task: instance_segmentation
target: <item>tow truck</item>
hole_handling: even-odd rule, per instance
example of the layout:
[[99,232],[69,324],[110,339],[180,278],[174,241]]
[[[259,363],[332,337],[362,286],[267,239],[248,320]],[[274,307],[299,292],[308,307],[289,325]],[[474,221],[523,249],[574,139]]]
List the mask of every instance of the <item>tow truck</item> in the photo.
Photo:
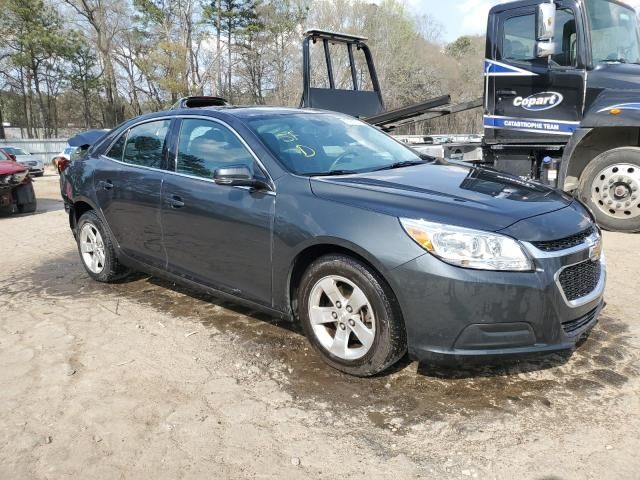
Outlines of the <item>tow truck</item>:
[[[451,104],[451,97],[446,95],[394,110],[386,110],[372,54],[364,37],[321,30],[306,31],[303,43],[303,91],[301,107],[328,109],[356,116],[391,133],[403,126],[474,108],[483,108],[484,132],[480,158],[475,162],[527,179],[550,184],[577,197],[590,208],[601,227],[611,231],[640,232],[640,32],[635,10],[620,0],[522,0],[501,4],[491,9],[488,19],[483,98],[460,104]],[[326,82],[319,86],[313,83],[311,48],[314,44],[322,47],[326,77]],[[336,78],[333,60],[336,47],[346,47],[346,53],[338,56],[346,61],[350,79]]]

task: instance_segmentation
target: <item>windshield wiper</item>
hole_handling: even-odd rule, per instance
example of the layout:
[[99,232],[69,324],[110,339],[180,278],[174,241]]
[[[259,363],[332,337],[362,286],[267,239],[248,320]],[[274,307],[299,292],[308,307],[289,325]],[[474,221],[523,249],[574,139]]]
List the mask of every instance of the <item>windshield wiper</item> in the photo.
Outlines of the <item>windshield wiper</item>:
[[358,171],[354,170],[331,170],[333,171],[323,172],[319,172],[306,174],[306,175],[311,177],[320,176],[333,176],[346,175],[358,173]]
[[627,60],[623,58],[620,58],[616,59],[605,59],[601,60],[601,62],[606,63],[627,63]]
[[397,162],[387,166],[374,170],[372,171],[379,171],[390,170],[407,167],[416,165],[420,165],[428,163],[427,161],[421,160],[414,160],[410,161],[405,161]]

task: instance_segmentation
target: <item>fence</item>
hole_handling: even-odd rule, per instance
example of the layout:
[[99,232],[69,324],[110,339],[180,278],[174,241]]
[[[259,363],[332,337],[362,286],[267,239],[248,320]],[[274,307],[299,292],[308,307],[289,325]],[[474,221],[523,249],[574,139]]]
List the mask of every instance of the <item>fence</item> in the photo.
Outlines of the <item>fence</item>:
[[13,146],[24,150],[41,159],[47,164],[52,160],[54,156],[61,152],[67,145],[67,139],[8,139],[6,140],[0,140],[0,149],[3,146]]

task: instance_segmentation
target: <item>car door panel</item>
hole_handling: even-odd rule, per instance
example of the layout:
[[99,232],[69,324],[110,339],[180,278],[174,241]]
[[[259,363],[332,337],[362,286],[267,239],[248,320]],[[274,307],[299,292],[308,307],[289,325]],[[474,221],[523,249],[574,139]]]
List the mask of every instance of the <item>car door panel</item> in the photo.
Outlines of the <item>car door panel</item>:
[[161,211],[161,190],[164,173],[163,169],[167,150],[165,141],[169,126],[169,120],[158,120],[134,126],[117,140],[107,153],[99,159],[101,165],[94,177],[94,187],[100,208],[123,253],[136,260],[149,265],[162,267],[166,266],[166,256],[162,242]]
[[163,239],[170,272],[265,305],[271,305],[271,239],[275,206],[275,196],[273,192],[256,191],[248,188],[219,185],[212,180],[214,170],[221,166],[237,164],[251,164],[255,161],[246,147],[231,129],[217,122],[206,120],[185,119],[177,142],[176,167],[180,172],[166,174],[162,187],[162,217]]
[[[252,192],[247,189],[217,185],[212,182],[175,175],[167,175],[163,187],[162,223],[164,245],[167,250],[169,271],[243,297],[263,303],[269,303],[271,292],[271,231],[276,198],[271,194]],[[174,204],[176,197],[182,205],[178,207]]]

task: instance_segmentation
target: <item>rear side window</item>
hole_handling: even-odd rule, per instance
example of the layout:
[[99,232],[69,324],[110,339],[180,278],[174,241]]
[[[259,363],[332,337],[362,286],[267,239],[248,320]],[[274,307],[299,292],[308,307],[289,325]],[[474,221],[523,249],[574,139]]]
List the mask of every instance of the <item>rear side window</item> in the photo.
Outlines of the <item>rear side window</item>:
[[212,179],[216,169],[232,166],[245,166],[254,172],[254,159],[235,134],[222,124],[211,121],[199,119],[185,119],[182,123],[179,139],[177,161],[177,172],[198,177]]
[[[164,155],[166,148],[166,138],[170,123],[170,120],[162,120],[158,121],[148,122],[130,129],[126,139],[122,158],[124,162],[134,165],[156,168],[161,168]],[[114,155],[118,152],[114,150]]]
[[[120,136],[118,140],[114,143],[106,154],[106,156],[110,158],[115,160],[122,161],[123,159],[124,148],[127,135],[126,132]],[[65,149],[65,153],[70,155],[72,154],[73,148],[68,148],[70,149]],[[67,150],[71,150],[68,153]]]

